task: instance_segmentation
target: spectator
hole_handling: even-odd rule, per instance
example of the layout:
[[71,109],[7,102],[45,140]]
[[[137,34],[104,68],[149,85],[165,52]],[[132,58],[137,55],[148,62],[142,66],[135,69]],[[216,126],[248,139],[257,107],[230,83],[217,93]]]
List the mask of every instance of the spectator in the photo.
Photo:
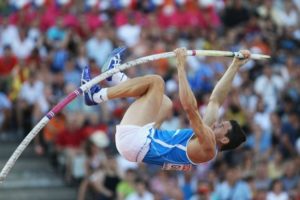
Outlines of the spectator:
[[86,195],[89,185],[89,179],[91,176],[93,174],[102,167],[107,160],[105,152],[103,151],[105,147],[107,147],[109,141],[104,132],[101,133],[95,133],[89,137],[85,143],[85,172],[85,176],[83,180],[81,182],[79,188],[78,196],[78,200],[84,200],[87,195]]
[[246,147],[247,146],[253,149],[256,153],[260,155],[260,157],[267,157],[267,154],[268,156],[271,145],[271,137],[270,133],[267,132],[262,130],[262,129],[259,125],[254,124],[250,127],[251,133],[252,134],[247,137]]
[[274,111],[275,108],[277,103],[278,97],[278,92],[282,91],[284,87],[284,80],[279,76],[275,74],[274,74],[273,70],[271,66],[265,66],[263,70],[263,74],[256,79],[255,82],[254,88],[256,93],[262,96],[265,103],[267,107],[267,111]]
[[296,187],[298,182],[299,182],[299,175],[297,174],[297,170],[295,164],[296,163],[292,160],[291,160],[287,162],[286,163],[284,169],[284,174],[283,172],[282,181],[281,179],[284,189],[287,191],[289,191]]
[[12,51],[11,46],[9,45],[5,45],[3,49],[4,50],[3,54],[4,55],[0,57],[0,78],[2,79],[7,78],[10,74],[11,76],[12,71],[16,66],[18,62],[17,58]]
[[67,62],[70,55],[66,48],[66,44],[64,43],[60,43],[55,46],[55,50],[53,56],[51,68],[51,71],[55,73],[58,73],[63,71],[65,67],[66,62]]
[[204,181],[199,181],[198,184],[197,190],[195,195],[188,199],[191,200],[215,200],[219,198],[215,195],[217,194],[213,192],[212,184],[208,182]]
[[89,64],[88,62],[89,62],[87,57],[86,54],[86,50],[84,45],[82,44],[80,44],[79,47],[78,54],[75,61],[76,67],[76,68],[81,69]]
[[266,197],[266,200],[288,200],[289,198],[287,193],[283,190],[283,186],[281,181],[277,179],[276,179],[272,182],[271,187],[271,191],[269,191]]
[[242,106],[246,111],[250,112],[251,116],[254,112],[255,114],[256,107],[257,101],[258,103],[258,98],[255,94],[252,87],[250,83],[244,83],[239,91],[240,98],[239,100],[241,104],[241,108]]
[[266,200],[267,196],[267,191],[265,190],[257,190],[257,191],[254,198],[256,200]]
[[9,126],[9,123],[8,125],[11,116],[11,112],[10,112],[12,104],[10,100],[8,98],[5,93],[1,92],[0,93],[0,130],[1,134],[0,137],[5,136],[3,135],[6,128],[6,131]]
[[184,197],[184,199],[190,199],[193,195],[197,188],[197,177],[192,175],[196,172],[193,170],[186,172],[180,175],[179,176],[178,182],[181,189],[183,193]]
[[267,107],[262,98],[259,98],[257,103],[255,115],[254,113],[254,123],[258,125],[262,130],[264,132],[268,134],[270,134],[271,129],[270,114],[267,110]]
[[298,135],[300,128],[300,123],[298,115],[296,112],[290,112],[292,113],[288,113],[288,120],[287,122],[282,124],[281,130],[282,134],[281,143],[281,147],[285,157],[291,157],[296,155],[295,144],[296,140],[299,136]]
[[300,198],[300,180],[297,184],[297,186],[292,190],[291,194],[291,198],[296,199],[294,200],[299,200]]
[[79,113],[71,115],[67,115],[67,125],[65,129],[58,133],[55,143],[56,147],[56,151],[58,156],[58,159],[60,166],[64,166],[66,170],[65,179],[65,181],[69,184],[71,183],[73,176],[73,171],[72,169],[74,160],[76,156],[82,153],[81,146],[84,140],[85,139],[83,135],[82,128],[83,121],[82,117]]
[[13,53],[10,45],[6,45],[3,49],[4,51],[2,56],[0,56],[0,85],[2,85],[4,90],[8,91],[9,87],[10,79],[12,75],[12,72],[16,67],[18,63],[17,57]]
[[134,185],[134,181],[136,177],[136,171],[132,169],[128,169],[125,173],[125,175],[123,179],[124,180],[120,182],[117,187],[117,194],[118,200],[123,200],[127,198],[130,194],[133,194],[135,190]]
[[66,34],[65,28],[63,22],[61,18],[60,17],[57,21],[56,19],[56,24],[48,29],[47,34],[47,39],[49,43],[53,42],[54,44],[62,41],[65,40]]
[[20,29],[19,30],[19,37],[15,39],[17,40],[12,41],[11,46],[12,44],[12,49],[15,55],[20,59],[25,59],[29,57],[31,53],[34,48],[35,44],[28,36],[28,31],[23,28],[22,28]]
[[126,46],[130,47],[134,47],[138,42],[140,38],[141,30],[141,26],[136,23],[136,20],[134,15],[133,14],[129,14],[128,21],[128,23],[119,27],[117,30],[117,34],[118,38],[126,44]]
[[94,59],[99,67],[101,67],[104,63],[109,54],[112,50],[113,48],[112,43],[109,39],[106,30],[102,29],[103,28],[98,28],[95,32],[93,37],[88,40],[86,44],[87,54],[87,55],[90,59]]
[[70,58],[65,62],[65,66],[64,75],[65,83],[70,84],[72,84],[76,86],[79,86],[81,77],[81,75],[78,69],[77,70],[73,59],[71,58]]
[[40,137],[36,137],[35,142],[35,150],[38,155],[41,155],[45,153],[49,155],[51,159],[51,163],[57,168],[57,164],[55,156],[56,156],[55,147],[55,142],[57,135],[65,129],[65,121],[66,123],[65,115],[61,113],[58,113],[55,118],[50,121],[49,122],[45,127],[43,130],[42,136]]
[[249,11],[243,4],[242,0],[231,0],[233,1],[228,1],[227,6],[224,12],[223,21],[225,26],[229,28],[234,27],[243,23],[249,20]]
[[226,174],[226,179],[222,182],[218,184],[215,193],[217,199],[223,200],[227,199],[238,200],[247,200],[252,199],[252,194],[250,188],[247,184],[247,183],[242,180],[241,180],[239,167],[235,166],[228,168]]
[[154,200],[154,198],[153,194],[148,191],[147,192],[146,183],[144,180],[137,178],[135,181],[135,192],[129,195],[125,200]]
[[97,172],[93,173],[91,177],[90,178],[90,182],[92,187],[96,193],[96,195],[95,199],[108,200],[113,200],[117,199],[118,195],[118,184],[119,186],[121,180],[118,174],[117,169],[115,157],[114,155],[108,155],[107,160],[108,158],[107,162],[104,162],[103,168],[100,168]]
[[280,12],[278,13],[280,21],[278,25],[281,26],[285,27],[289,27],[296,26],[296,25],[298,22],[299,14],[298,16],[297,7],[296,9],[295,5],[292,0],[286,0],[288,1],[284,1],[284,9],[280,10]]
[[165,199],[173,199],[171,198],[178,199],[183,199],[183,194],[179,187],[179,186],[176,179],[174,178],[172,173],[168,172],[160,171],[158,171],[156,176],[154,176],[154,178],[150,180],[150,188],[153,193],[156,196],[154,197]]
[[282,154],[279,150],[275,150],[274,154],[273,152],[273,157],[271,161],[268,164],[268,175],[272,180],[277,179],[279,179],[283,174],[283,158]]
[[3,17],[1,21],[1,35],[0,33],[1,39],[1,47],[4,47],[8,45],[12,45],[12,42],[17,40],[19,37],[18,31],[18,27],[13,24],[9,23],[8,17]]
[[[39,119],[38,112],[36,111],[43,109],[43,105],[45,101],[45,98],[43,90],[44,88],[44,83],[38,79],[38,76],[36,72],[32,71],[30,71],[29,77],[27,81],[25,81],[20,90],[19,96],[17,102],[18,119],[17,123],[19,128],[24,127],[24,130],[27,134],[29,132],[34,122],[33,120],[35,119]],[[49,108],[45,108],[44,112]]]
[[235,92],[232,92],[232,100],[233,101],[229,102],[228,109],[225,115],[225,118],[229,120],[235,120],[244,128],[246,125],[246,114],[245,112],[239,104],[238,100],[237,100],[238,98]]

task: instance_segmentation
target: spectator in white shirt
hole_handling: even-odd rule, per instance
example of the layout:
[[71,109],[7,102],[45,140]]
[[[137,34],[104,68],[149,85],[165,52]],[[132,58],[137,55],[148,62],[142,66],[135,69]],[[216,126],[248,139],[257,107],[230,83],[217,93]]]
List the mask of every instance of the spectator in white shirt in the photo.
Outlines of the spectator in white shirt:
[[291,27],[299,25],[298,24],[298,16],[299,18],[296,7],[292,1],[291,0],[287,0],[285,1],[284,2],[284,9],[280,10],[279,13],[279,26],[287,27]]
[[4,17],[2,20],[2,23],[0,29],[0,43],[2,46],[2,47],[7,45],[11,45],[13,41],[17,40],[19,37],[18,33],[18,29],[15,25],[11,24],[9,24],[8,17]]
[[118,38],[123,41],[127,45],[125,46],[132,47],[134,46],[139,42],[140,38],[141,31],[141,27],[140,25],[136,23],[136,19],[135,19],[133,14],[131,14],[128,18],[128,23],[118,28],[117,33]]
[[28,80],[24,82],[21,88],[19,93],[19,97],[17,103],[17,122],[20,132],[23,128],[24,133],[28,133],[32,127],[33,124],[41,117],[40,115],[48,110],[47,102],[45,97],[44,88],[44,84],[42,81],[38,80],[36,72],[32,71],[30,71]]
[[33,40],[27,37],[27,33],[25,29],[21,28],[19,30],[19,37],[12,41],[12,48],[15,55],[20,59],[25,59],[29,57],[35,45]]
[[273,181],[271,187],[271,191],[269,191],[267,195],[266,200],[288,200],[289,198],[287,192],[284,191],[283,188],[282,182],[279,180],[277,179]]
[[273,70],[271,66],[265,66],[263,70],[263,74],[261,75],[255,80],[254,87],[255,92],[263,97],[263,99],[267,106],[267,110],[270,111],[274,111],[275,108],[277,103],[278,98],[278,94],[284,89],[285,83],[284,79],[280,76],[277,75],[273,73]]
[[19,98],[24,101],[29,105],[33,105],[39,100],[41,96],[43,96],[44,83],[40,81],[37,79],[37,75],[33,72],[31,72],[29,76],[29,77],[28,81],[25,81],[21,88],[19,95]]
[[88,58],[95,59],[98,66],[100,67],[103,65],[111,51],[113,50],[113,46],[111,41],[109,40],[106,32],[102,28],[98,28],[100,29],[97,29],[92,38],[87,41],[86,46],[87,54]]

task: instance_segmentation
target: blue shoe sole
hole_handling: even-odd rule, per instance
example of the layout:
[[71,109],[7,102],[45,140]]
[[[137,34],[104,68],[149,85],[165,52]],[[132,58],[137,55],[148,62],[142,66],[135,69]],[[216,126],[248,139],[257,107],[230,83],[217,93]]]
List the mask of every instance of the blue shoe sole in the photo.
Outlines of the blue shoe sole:
[[[86,105],[91,106],[97,105],[99,104],[94,101],[93,101],[92,97],[93,95],[101,90],[101,87],[98,85],[93,85],[88,91],[84,92],[84,100]],[[81,85],[82,85],[91,80],[90,71],[88,66],[84,68],[82,72]]]
[[[109,70],[114,68],[116,64],[116,63],[113,62],[115,61],[110,61],[114,58],[113,57],[117,56],[118,53],[120,57],[120,60],[122,60],[124,55],[124,51],[127,49],[124,45],[123,47],[119,47],[113,50],[108,57],[109,62],[110,62],[107,70],[103,70],[102,73]],[[107,81],[111,81],[112,79],[112,77],[110,77],[106,78]]]

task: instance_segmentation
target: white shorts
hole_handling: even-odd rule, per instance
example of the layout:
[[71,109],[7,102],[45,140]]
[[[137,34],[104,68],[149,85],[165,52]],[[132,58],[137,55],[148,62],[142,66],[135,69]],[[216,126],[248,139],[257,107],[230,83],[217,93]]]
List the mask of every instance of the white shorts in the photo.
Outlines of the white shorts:
[[142,162],[149,149],[149,145],[151,141],[148,137],[149,133],[150,133],[149,130],[154,127],[154,123],[151,123],[144,126],[128,125],[118,125],[117,124],[115,137],[116,147],[118,151],[123,157],[129,161],[134,162]]

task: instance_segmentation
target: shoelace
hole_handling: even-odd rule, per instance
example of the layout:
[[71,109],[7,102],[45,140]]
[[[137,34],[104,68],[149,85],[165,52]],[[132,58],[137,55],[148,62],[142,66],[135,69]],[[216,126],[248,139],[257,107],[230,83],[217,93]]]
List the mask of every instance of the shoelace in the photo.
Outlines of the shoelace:
[[113,67],[119,66],[121,63],[121,59],[119,54],[117,54],[117,55],[113,57],[111,62],[112,62]]

